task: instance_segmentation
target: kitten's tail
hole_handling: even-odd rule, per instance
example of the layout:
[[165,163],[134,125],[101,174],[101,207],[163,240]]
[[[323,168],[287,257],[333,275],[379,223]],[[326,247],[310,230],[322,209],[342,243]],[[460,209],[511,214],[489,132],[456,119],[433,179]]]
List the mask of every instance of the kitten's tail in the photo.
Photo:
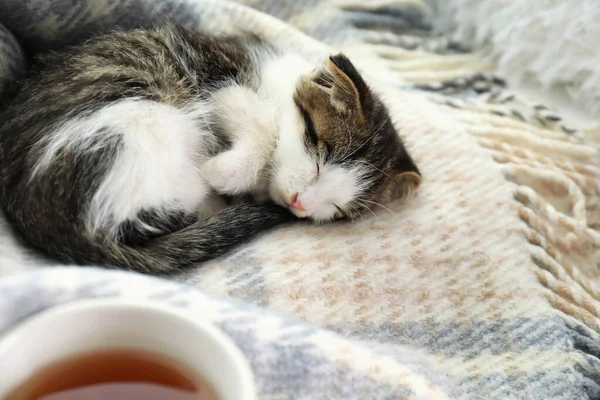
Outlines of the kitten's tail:
[[240,203],[221,210],[205,220],[199,221],[181,230],[152,240],[141,246],[129,246],[113,242],[98,243],[101,261],[115,267],[156,274],[177,272],[193,265],[222,255],[238,245],[249,240],[258,234],[276,226],[297,219],[287,209],[271,204]]

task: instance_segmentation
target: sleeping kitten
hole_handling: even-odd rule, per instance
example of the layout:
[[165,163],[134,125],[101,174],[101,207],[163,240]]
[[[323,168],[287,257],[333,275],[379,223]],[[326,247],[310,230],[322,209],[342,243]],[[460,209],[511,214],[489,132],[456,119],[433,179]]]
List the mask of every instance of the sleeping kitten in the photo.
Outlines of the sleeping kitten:
[[[420,174],[393,127],[386,108],[345,56],[336,54],[317,66],[296,54],[277,49],[253,37],[213,37],[168,26],[155,29],[118,32],[94,38],[83,45],[45,56],[20,88],[18,95],[0,114],[0,204],[15,227],[30,244],[61,261],[118,267],[156,273],[171,272],[218,256],[258,233],[298,217],[321,221],[356,217],[371,205],[406,195],[420,184]],[[250,195],[273,201],[224,204],[221,196]]]

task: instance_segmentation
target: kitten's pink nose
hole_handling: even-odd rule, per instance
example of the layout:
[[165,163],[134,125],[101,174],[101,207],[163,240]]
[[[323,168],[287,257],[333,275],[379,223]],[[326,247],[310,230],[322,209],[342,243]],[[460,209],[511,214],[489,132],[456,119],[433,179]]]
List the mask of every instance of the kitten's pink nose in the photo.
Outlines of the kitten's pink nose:
[[298,198],[298,193],[296,193],[292,198],[290,205],[295,209],[301,211],[305,211],[304,207]]

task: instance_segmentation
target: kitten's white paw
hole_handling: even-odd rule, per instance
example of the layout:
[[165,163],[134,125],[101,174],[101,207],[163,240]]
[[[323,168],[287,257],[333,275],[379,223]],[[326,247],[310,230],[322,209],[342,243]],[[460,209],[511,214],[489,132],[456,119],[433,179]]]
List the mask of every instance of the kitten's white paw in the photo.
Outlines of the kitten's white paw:
[[239,195],[253,191],[258,182],[264,163],[256,158],[241,151],[233,149],[222,153],[207,161],[201,168],[201,175],[205,180],[218,194],[227,195]]

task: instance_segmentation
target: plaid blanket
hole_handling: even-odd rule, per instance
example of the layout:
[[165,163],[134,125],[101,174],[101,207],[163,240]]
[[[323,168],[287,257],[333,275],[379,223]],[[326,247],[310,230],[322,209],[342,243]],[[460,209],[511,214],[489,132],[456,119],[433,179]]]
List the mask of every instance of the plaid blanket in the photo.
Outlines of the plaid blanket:
[[274,231],[220,259],[176,277],[175,282],[90,267],[60,267],[25,251],[0,218],[0,310],[0,331],[37,312],[60,303],[98,297],[142,298],[185,308],[196,317],[212,320],[230,334],[251,362],[257,380],[260,400],[293,399],[600,399],[600,290],[598,286],[600,254],[599,149],[593,131],[571,126],[545,104],[512,94],[501,80],[487,73],[495,67],[477,58],[461,45],[435,32],[436,18],[422,0],[242,0],[234,2],[201,0],[0,0],[0,86],[22,73],[28,56],[49,48],[81,41],[93,33],[120,27],[144,26],[166,16],[189,28],[209,31],[243,29],[308,54],[344,50],[365,74],[367,80],[386,100],[394,119],[424,175],[423,187],[415,199],[386,205],[352,225],[341,223],[319,226],[289,226]]

